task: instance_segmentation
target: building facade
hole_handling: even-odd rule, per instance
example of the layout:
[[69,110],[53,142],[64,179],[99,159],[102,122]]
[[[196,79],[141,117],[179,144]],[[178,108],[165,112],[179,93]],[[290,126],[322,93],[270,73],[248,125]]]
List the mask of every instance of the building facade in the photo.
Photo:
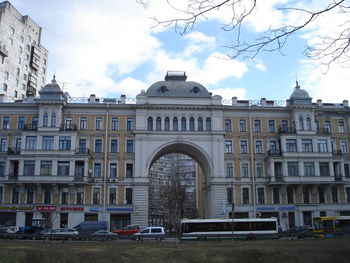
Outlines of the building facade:
[[196,161],[196,199],[198,214],[204,218],[253,217],[277,217],[283,230],[295,225],[311,225],[313,217],[324,215],[350,215],[349,107],[347,100],[340,103],[324,103],[319,99],[315,104],[307,93],[297,85],[283,107],[274,101],[263,99],[257,102],[233,98],[228,105],[220,96],[212,95],[202,84],[186,80],[185,72],[168,72],[164,81],[158,81],[136,97],[136,103],[126,103],[125,95],[118,99],[97,98],[94,94],[84,100],[76,100],[62,91],[55,78],[39,91],[39,96],[21,101],[0,103],[0,224],[28,225],[33,217],[51,218],[55,227],[67,226],[72,227],[84,220],[107,220],[111,230],[131,223],[146,227],[149,223],[150,191],[153,186],[149,176],[152,165],[163,156],[172,153],[186,154]]
[[22,99],[29,96],[36,96],[39,89],[45,85],[46,81],[46,75],[48,51],[41,45],[41,37],[42,29],[28,16],[24,16],[17,11],[7,0],[0,4],[0,86],[0,96],[4,97],[8,100]]

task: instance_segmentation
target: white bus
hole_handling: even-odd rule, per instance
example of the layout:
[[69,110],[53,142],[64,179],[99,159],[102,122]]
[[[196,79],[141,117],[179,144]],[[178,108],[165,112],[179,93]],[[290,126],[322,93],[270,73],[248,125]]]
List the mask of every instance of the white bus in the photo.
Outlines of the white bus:
[[235,239],[267,239],[278,238],[278,223],[276,218],[253,218],[249,219],[185,219],[181,221],[181,240],[195,240],[218,239],[226,238]]

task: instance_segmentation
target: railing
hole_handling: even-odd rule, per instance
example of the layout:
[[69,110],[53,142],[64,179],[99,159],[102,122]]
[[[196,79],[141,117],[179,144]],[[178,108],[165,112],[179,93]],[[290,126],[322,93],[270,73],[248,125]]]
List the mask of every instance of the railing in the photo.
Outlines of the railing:
[[339,156],[343,155],[342,151],[340,150],[332,150],[332,155]]
[[71,124],[67,125],[66,124],[62,124],[60,127],[60,130],[63,131],[76,131],[77,129],[76,125],[75,124]]
[[280,127],[279,130],[279,134],[294,134],[296,133],[296,129],[295,128],[287,127],[289,128]]
[[23,130],[26,131],[34,131],[38,130],[38,125],[32,124],[24,124]]
[[75,150],[75,154],[90,154],[90,152],[89,148],[76,148]]
[[322,128],[318,128],[316,131],[317,134],[331,134],[330,130],[328,129]]
[[282,151],[279,149],[272,149],[268,150],[268,156],[271,157],[277,157],[282,155]]
[[21,149],[15,148],[8,148],[7,154],[8,153],[10,155],[16,155],[21,153]]

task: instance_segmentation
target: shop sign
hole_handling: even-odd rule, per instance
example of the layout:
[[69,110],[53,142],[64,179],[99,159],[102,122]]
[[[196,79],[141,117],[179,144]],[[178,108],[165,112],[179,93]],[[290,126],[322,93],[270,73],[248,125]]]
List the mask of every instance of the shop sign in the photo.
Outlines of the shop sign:
[[73,212],[84,211],[84,208],[82,207],[60,207],[60,211],[71,211]]
[[260,211],[265,210],[263,211],[268,210],[275,210],[275,207],[257,207],[256,209]]
[[132,212],[133,210],[133,208],[125,207],[110,207],[105,210],[110,211],[122,211],[126,212],[124,211]]
[[22,206],[24,207],[20,206],[0,206],[0,210],[17,210],[24,211],[33,210],[33,206],[27,207],[29,206]]
[[277,208],[279,209],[277,210],[295,210],[295,207],[293,206],[282,206]]
[[91,212],[99,212],[100,210],[100,208],[96,207],[90,207],[89,210]]
[[51,212],[56,211],[56,206],[36,206],[36,210],[38,211],[45,212]]

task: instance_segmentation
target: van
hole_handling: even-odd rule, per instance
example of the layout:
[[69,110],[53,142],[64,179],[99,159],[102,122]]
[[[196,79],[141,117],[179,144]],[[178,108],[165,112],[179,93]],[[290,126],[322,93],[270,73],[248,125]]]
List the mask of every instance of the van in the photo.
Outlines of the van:
[[165,236],[164,228],[162,227],[148,227],[133,235],[133,237],[134,240],[155,239],[156,240],[164,240]]
[[83,221],[73,228],[74,230],[78,231],[80,235],[90,235],[99,230],[107,230],[108,225],[107,221]]

